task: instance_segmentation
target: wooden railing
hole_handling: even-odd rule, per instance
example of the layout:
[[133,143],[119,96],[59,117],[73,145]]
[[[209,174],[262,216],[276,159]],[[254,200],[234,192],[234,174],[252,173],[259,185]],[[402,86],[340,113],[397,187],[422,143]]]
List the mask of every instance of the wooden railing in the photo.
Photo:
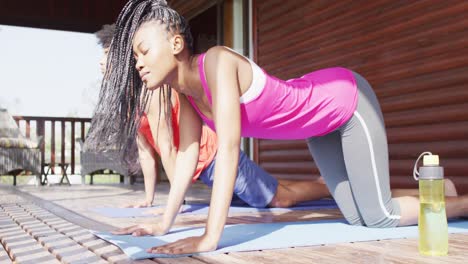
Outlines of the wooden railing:
[[[36,133],[36,137],[42,136],[44,139],[44,144],[41,144],[41,174],[44,174],[44,163],[50,163],[51,165],[52,174],[55,174],[54,168],[57,163],[70,163],[71,174],[75,174],[76,159],[75,158],[76,151],[75,150],[77,138],[84,140],[86,133],[90,126],[91,118],[79,118],[57,117],[16,116],[13,116],[21,131],[26,137],[31,138],[31,128],[35,127]],[[60,157],[58,161],[56,159],[56,140],[59,139],[60,151]],[[59,128],[60,138],[56,137],[56,128]],[[77,126],[79,132],[77,136],[76,132]],[[67,137],[68,127],[70,131],[69,135]],[[69,158],[67,158],[67,151],[69,151]],[[67,150],[67,144],[71,145]]]

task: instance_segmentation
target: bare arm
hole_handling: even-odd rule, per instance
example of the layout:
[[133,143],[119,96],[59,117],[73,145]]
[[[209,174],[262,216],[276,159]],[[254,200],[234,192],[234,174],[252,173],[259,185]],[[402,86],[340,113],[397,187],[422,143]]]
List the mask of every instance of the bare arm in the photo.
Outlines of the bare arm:
[[[172,187],[173,179],[173,174],[177,153],[177,149],[174,143],[174,137],[172,129],[168,125],[171,120],[165,120],[169,118],[166,112],[166,97],[163,102],[164,106],[160,106],[160,94],[157,90],[155,94],[152,98],[147,110],[148,123],[150,127],[152,136],[155,142],[156,147],[160,150],[162,164],[165,170],[168,179]],[[165,207],[161,207],[147,211],[143,214],[162,215],[165,211]],[[152,195],[154,188],[154,186],[151,191],[151,186],[147,186],[146,177],[145,178],[145,189],[147,196]],[[175,91],[174,93],[173,91],[171,100],[173,106],[176,101]],[[156,184],[155,177],[149,180],[153,186]],[[153,158],[155,165],[157,161]],[[173,115],[172,119],[177,118]]]
[[145,224],[135,225],[112,232],[118,235],[128,234],[138,235],[162,235],[168,232],[179,210],[186,192],[190,184],[198,162],[199,149],[202,125],[201,121],[185,97],[180,96],[180,145],[175,160],[175,166],[171,166],[173,173],[172,182],[168,198],[167,206],[163,216],[162,220],[154,224]]
[[[240,134],[241,127],[240,122],[240,103],[239,99],[241,92],[239,69],[242,69],[242,76],[252,74],[247,60],[222,47],[211,48],[206,54],[205,61],[205,68],[207,72],[207,81],[213,95],[212,114],[218,134],[218,146],[217,159],[215,167],[214,183],[209,212],[205,233],[201,236],[189,237],[161,246],[151,248],[147,252],[156,253],[179,254],[216,250],[226,222],[228,211],[234,188],[239,156]],[[181,146],[177,156],[175,176],[174,180],[179,188],[171,188],[168,204],[171,208],[165,211],[164,222],[172,224],[176,213],[173,209],[183,201],[181,197],[185,192],[190,181],[188,169],[192,175],[198,154],[199,142],[201,127],[201,119],[194,117],[196,114],[190,106],[191,111],[181,112],[181,126]],[[180,106],[189,103],[184,99]],[[242,87],[248,88],[244,81]],[[184,164],[189,160],[191,164]],[[195,127],[197,132],[193,133]]]
[[222,234],[225,225],[228,212],[233,193],[239,155],[240,135],[240,90],[237,77],[237,68],[238,66],[236,58],[231,54],[222,49],[214,50],[211,57],[209,53],[206,58],[206,66],[213,74],[207,76],[208,85],[212,88],[213,107],[212,111],[218,137],[218,149],[216,162],[213,188],[210,207],[205,235],[212,241],[217,244]]
[[180,96],[180,143],[175,162],[173,178],[174,185],[171,186],[168,198],[167,206],[163,216],[162,227],[167,232],[171,227],[181,205],[186,192],[190,184],[198,162],[200,140],[202,127],[202,124],[200,119],[190,104],[184,96]]
[[218,138],[218,149],[215,168],[214,182],[207,224],[205,232],[202,236],[190,237],[159,247],[153,247],[149,252],[156,253],[181,254],[188,253],[210,251],[216,249],[224,228],[226,221],[229,207],[233,192],[239,156],[240,132],[240,106],[239,99],[240,91],[237,72],[239,68],[239,63],[247,64],[249,62],[241,61],[238,56],[224,48],[218,47],[209,50],[205,58],[205,69],[211,74],[207,75],[207,81],[212,93],[213,103],[212,112],[217,130]]
[[[149,124],[150,124],[152,136],[155,141],[157,146],[160,150],[161,154],[161,161],[170,183],[172,183],[174,167],[177,153],[177,149],[174,144],[173,135],[171,135],[171,131],[167,124],[166,119],[165,106],[160,106],[159,91],[155,91],[154,97],[153,96],[147,112]],[[174,93],[171,99],[174,105]]]
[[139,159],[144,177],[145,193],[145,198],[146,206],[151,206],[152,204],[155,192],[156,176],[156,166],[155,155],[154,151],[151,146],[146,139],[142,134],[138,133],[137,140],[138,151],[139,155]]
[[[165,122],[165,112],[161,110],[161,116],[159,112],[162,108],[160,106],[159,92],[157,91],[152,96],[146,110],[148,123],[150,127],[153,139],[156,140],[162,154],[161,158],[170,182],[172,179],[172,175],[173,167],[175,162],[176,150],[170,135],[170,131]],[[142,203],[133,204],[133,207],[151,206],[154,198],[157,172],[157,167],[156,153],[155,151],[144,135],[139,132],[137,136],[137,142],[139,158],[144,177],[146,200]]]

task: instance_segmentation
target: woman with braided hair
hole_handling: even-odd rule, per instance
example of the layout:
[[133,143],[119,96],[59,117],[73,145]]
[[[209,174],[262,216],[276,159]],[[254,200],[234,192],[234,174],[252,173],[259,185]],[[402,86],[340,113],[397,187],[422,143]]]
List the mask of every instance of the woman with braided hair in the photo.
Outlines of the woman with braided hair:
[[[105,138],[98,145],[107,140],[125,142],[123,149],[131,149],[145,104],[147,90],[154,90],[168,85],[184,96],[180,96],[180,142],[173,174],[177,187],[170,190],[167,208],[161,221],[153,225],[140,225],[118,230],[115,234],[158,235],[167,233],[174,220],[197,163],[201,130],[203,121],[217,133],[217,158],[214,170],[214,184],[205,232],[202,236],[186,238],[160,247],[151,248],[148,252],[159,253],[180,254],[215,250],[223,231],[233,191],[239,155],[240,136],[273,139],[305,139],[331,193],[349,224],[380,228],[415,224],[417,220],[419,203],[416,197],[404,197],[392,198],[389,183],[388,153],[383,117],[376,97],[367,81],[359,74],[343,68],[329,68],[315,71],[298,78],[284,81],[269,75],[253,62],[225,47],[213,47],[203,54],[192,54],[192,40],[188,26],[182,16],[168,6],[165,1],[130,0],[119,15],[116,32],[109,51],[108,69],[102,85],[101,104],[107,104],[106,119],[96,121],[96,139]],[[468,196],[447,198],[447,213],[449,217],[468,214]],[[115,120],[119,125],[108,129],[108,123]]]
[[[142,116],[137,136],[138,156],[144,177],[146,199],[126,203],[123,207],[151,207],[154,198],[156,179],[156,155],[159,155],[171,186],[178,185],[172,179],[175,161],[179,145],[179,120],[180,106],[178,93],[168,86],[159,89],[159,93],[152,95]],[[302,202],[328,197],[329,193],[322,179],[312,180],[277,180],[248,158],[244,152],[240,151],[239,161],[234,192],[234,202],[242,202],[254,207],[262,208],[267,207],[290,207]],[[211,187],[213,183],[214,169],[216,157],[217,144],[216,134],[204,124],[200,141],[199,157],[196,170],[193,176],[193,181],[199,179],[204,183]],[[96,34],[104,53],[100,62],[101,73],[106,74],[106,64],[110,45],[115,29],[115,24],[103,26]],[[158,120],[165,119],[167,113],[161,110],[161,103],[165,105],[166,100],[171,102],[172,108],[170,113],[172,121],[169,127],[164,121],[161,125]],[[164,212],[164,208],[160,207],[147,212],[159,215]],[[170,101],[166,96],[171,89]]]

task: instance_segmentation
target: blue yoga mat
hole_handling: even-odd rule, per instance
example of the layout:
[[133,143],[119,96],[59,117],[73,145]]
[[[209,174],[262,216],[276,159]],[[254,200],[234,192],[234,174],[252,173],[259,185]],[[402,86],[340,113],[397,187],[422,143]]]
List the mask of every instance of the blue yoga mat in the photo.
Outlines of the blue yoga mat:
[[[318,200],[297,204],[296,206],[288,208],[257,208],[246,206],[231,206],[229,210],[229,214],[238,213],[267,212],[288,212],[298,210],[310,210],[333,209],[337,208],[335,201],[330,199],[324,199],[322,200]],[[154,215],[145,214],[146,211],[161,207],[159,206],[154,206],[149,208],[103,208],[94,208],[93,211],[105,216],[112,218],[146,217],[154,217]],[[179,214],[208,214],[209,204],[188,204],[182,206],[183,211]]]
[[[203,234],[205,228],[181,228],[172,230],[169,234],[158,237],[151,236],[137,237],[129,235],[113,235],[107,232],[92,232],[97,236],[121,248],[130,258],[136,259],[174,257],[223,253],[229,252],[248,251],[306,246],[352,242],[373,241],[377,240],[407,238],[413,238],[418,236],[418,226],[387,228],[370,228],[359,226],[351,226],[343,220],[327,220],[312,222],[292,222],[257,224],[243,224],[226,226],[216,251],[203,253],[180,255],[150,254],[145,251],[154,246],[158,246],[191,236],[199,236]],[[449,223],[449,233],[468,233],[468,220],[463,221],[454,221]]]

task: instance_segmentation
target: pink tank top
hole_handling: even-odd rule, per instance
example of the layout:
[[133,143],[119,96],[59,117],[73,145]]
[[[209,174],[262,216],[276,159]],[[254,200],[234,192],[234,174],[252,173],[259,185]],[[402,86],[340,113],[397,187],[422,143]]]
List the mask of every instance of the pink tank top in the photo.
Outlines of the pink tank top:
[[[253,73],[252,83],[248,90],[240,97],[241,123],[241,136],[268,139],[301,139],[328,134],[341,126],[349,120],[356,108],[357,102],[357,88],[353,72],[344,68],[328,68],[309,73],[301,77],[284,81],[269,75],[250,60]],[[204,62],[205,54],[201,54],[198,59],[199,71],[201,82],[209,102],[212,103],[211,93],[207,83],[204,68]],[[215,131],[214,122],[201,113],[191,97],[187,98],[207,125]]]

